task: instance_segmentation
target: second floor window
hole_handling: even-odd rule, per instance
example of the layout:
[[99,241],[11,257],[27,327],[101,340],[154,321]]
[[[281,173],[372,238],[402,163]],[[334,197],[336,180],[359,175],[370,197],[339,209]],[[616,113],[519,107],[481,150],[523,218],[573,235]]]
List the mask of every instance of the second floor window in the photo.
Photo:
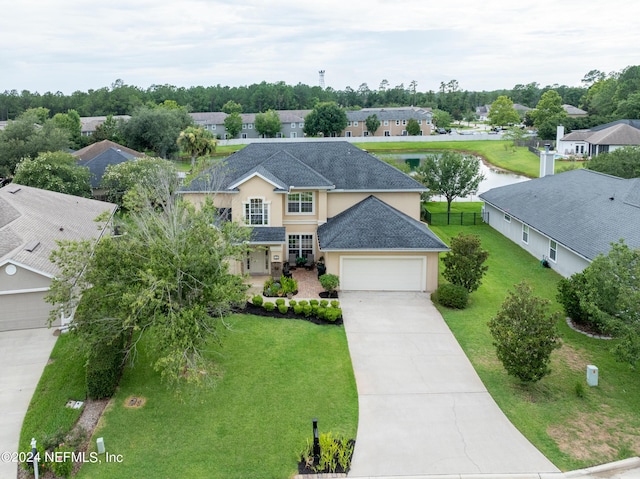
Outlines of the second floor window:
[[265,202],[260,198],[252,198],[244,205],[245,209],[245,220],[247,224],[255,226],[264,225],[269,225],[269,204]]
[[313,213],[313,192],[302,192],[300,193],[292,193],[288,195],[288,205],[287,209],[288,213]]

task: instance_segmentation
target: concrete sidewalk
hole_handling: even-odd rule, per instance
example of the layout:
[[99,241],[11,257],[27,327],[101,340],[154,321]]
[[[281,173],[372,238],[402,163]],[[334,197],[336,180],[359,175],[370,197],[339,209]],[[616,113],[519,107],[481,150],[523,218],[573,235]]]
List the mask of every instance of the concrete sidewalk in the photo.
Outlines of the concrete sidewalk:
[[[25,414],[44,368],[49,358],[56,340],[53,334],[54,330],[45,328],[16,331],[0,332],[0,453],[17,453],[20,433]],[[0,461],[0,478],[15,478],[17,473],[17,463]]]
[[359,396],[359,420],[355,451],[349,477],[397,477],[401,476],[501,474],[561,477],[559,470],[538,451],[508,420],[493,400],[427,294],[415,293],[342,292],[340,298]]

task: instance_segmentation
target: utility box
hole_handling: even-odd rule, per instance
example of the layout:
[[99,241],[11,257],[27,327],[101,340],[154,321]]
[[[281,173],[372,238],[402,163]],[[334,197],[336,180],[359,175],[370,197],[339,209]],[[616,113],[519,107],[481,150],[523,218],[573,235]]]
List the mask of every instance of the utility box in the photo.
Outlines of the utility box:
[[97,449],[99,454],[101,454],[105,453],[105,450],[104,441],[103,437],[98,437],[96,443],[97,441]]
[[598,369],[596,366],[592,365],[588,365],[587,368],[586,372],[587,378],[587,382],[589,386],[597,386],[598,384]]

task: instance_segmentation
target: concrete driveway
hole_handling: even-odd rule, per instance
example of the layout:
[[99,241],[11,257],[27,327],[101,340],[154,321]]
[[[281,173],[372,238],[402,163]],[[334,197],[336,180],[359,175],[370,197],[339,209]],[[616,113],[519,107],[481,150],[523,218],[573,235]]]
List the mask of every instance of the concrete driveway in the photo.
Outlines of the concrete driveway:
[[355,451],[349,477],[364,477],[478,474],[518,474],[561,473],[509,421],[492,399],[440,314],[425,293],[342,292],[340,298],[359,396],[359,420]]
[[[53,348],[56,338],[53,334],[53,329],[30,329],[32,330],[10,331],[0,333],[0,453],[17,453],[20,432],[23,421],[34,391]],[[15,478],[17,473],[17,463],[0,461],[0,478]]]

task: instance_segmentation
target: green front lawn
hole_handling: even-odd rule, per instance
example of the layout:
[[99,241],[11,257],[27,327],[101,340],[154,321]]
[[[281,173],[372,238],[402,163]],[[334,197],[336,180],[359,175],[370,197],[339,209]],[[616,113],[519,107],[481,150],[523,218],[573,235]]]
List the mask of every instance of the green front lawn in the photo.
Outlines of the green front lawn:
[[[553,353],[552,374],[533,386],[526,387],[506,374],[495,353],[487,323],[495,314],[513,285],[525,279],[532,285],[536,295],[551,299],[554,311],[562,311],[555,299],[557,282],[560,278],[554,271],[542,267],[537,259],[486,225],[473,226],[432,226],[432,230],[446,242],[460,232],[479,234],[484,248],[490,251],[488,272],[479,290],[471,294],[469,308],[459,311],[439,307],[446,321],[469,358],[492,396],[516,427],[557,466],[563,470],[571,470],[633,456],[640,454],[640,381],[638,374],[625,365],[615,361],[610,352],[613,341],[593,339],[571,330],[562,319],[557,323],[564,346]],[[586,367],[589,363],[599,367],[600,386],[591,388],[586,385]],[[579,397],[579,384],[583,387],[585,397]]]
[[[184,386],[178,391],[169,390],[152,369],[144,346],[134,369],[127,369],[112,403],[94,437],[104,437],[107,453],[122,454],[123,463],[85,464],[79,473],[79,478],[172,478],[176,477],[239,478],[286,478],[297,472],[297,454],[312,433],[312,418],[318,418],[321,432],[334,431],[355,439],[358,418],[357,393],[344,328],[340,326],[319,326],[303,321],[237,315],[230,318],[231,330],[223,331],[223,347],[213,347],[212,355],[218,360],[221,376],[214,387],[201,388]],[[141,409],[130,409],[123,406],[130,396],[146,398],[146,403]]]
[[426,153],[430,150],[453,150],[461,152],[481,155],[490,163],[498,167],[506,169],[516,173],[535,178],[539,176],[539,158],[525,147],[519,147],[513,150],[511,141],[491,140],[474,140],[476,141],[420,142],[357,143],[355,145],[370,152],[380,152],[396,153],[419,152]]

